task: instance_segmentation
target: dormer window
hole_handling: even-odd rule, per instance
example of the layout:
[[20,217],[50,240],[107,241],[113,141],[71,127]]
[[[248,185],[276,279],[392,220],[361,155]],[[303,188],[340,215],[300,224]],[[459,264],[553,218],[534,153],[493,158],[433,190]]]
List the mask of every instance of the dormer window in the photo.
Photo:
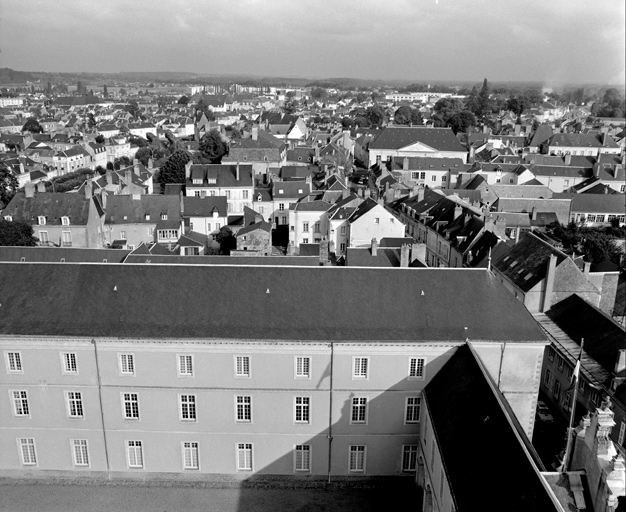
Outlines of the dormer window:
[[209,184],[216,184],[216,178],[210,178],[207,180]]
[[66,226],[70,225],[70,221],[69,217],[65,216],[64,215],[61,219],[62,225]]
[[4,219],[9,222],[11,222],[13,220],[12,217],[13,216],[7,215]]
[[261,194],[258,194],[257,199],[257,201],[262,201],[262,197]]
[[44,216],[38,216],[38,224],[41,225],[46,225],[46,217]]
[[168,217],[166,213],[162,214],[161,215],[161,220],[167,220]]
[[193,180],[193,184],[199,185],[202,184],[202,179],[194,178]]
[[145,215],[145,220],[148,221],[150,220],[150,215],[151,214],[147,213]]

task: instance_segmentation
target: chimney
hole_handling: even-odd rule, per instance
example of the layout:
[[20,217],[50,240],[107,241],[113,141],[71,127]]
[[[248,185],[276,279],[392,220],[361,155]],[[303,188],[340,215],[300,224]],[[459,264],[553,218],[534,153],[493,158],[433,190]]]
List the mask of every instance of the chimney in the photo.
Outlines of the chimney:
[[129,169],[125,171],[125,177],[126,185],[129,186],[132,182],[132,174],[133,174],[132,170]]
[[402,168],[405,172],[406,171],[409,169],[409,159],[408,157],[404,157],[403,162]]
[[531,216],[531,220],[536,221],[537,219],[537,211],[536,207],[532,207]]
[[572,154],[568,153],[565,155],[564,161],[567,166],[571,165]]
[[550,254],[546,276],[546,282],[544,296],[544,301],[543,306],[540,312],[544,312],[550,309],[552,302],[554,285],[555,277],[555,273],[557,262],[557,258],[555,254]]
[[148,169],[153,169],[153,167],[154,163],[152,158],[149,158],[148,163]]
[[40,193],[45,193],[46,191],[45,183],[43,182],[39,182],[37,185],[37,192]]
[[113,172],[112,170],[107,168],[106,173],[106,177],[107,185],[112,185],[112,176]]
[[319,262],[320,266],[324,266],[328,265],[329,261],[329,243],[325,236],[323,237],[319,244]]
[[136,158],[134,158],[133,161],[133,165],[136,166],[139,164],[139,160]]
[[91,179],[88,179],[85,183],[85,198],[88,200],[92,198],[93,194],[93,185]]
[[589,278],[588,277],[590,272],[591,264],[590,262],[584,262],[584,272],[583,270],[585,277]]
[[456,219],[462,215],[463,209],[460,205],[456,205],[454,211],[454,219]]
[[401,247],[401,251],[400,266],[405,268],[408,267],[409,263],[409,248],[410,248],[409,244],[403,244]]
[[185,177],[186,179],[190,179],[191,169],[192,165],[192,161],[190,160],[185,166]]
[[320,157],[320,154],[319,145],[315,145],[314,149],[315,161],[319,161]]
[[519,136],[521,132],[521,124],[515,124],[514,128],[514,132],[515,136]]
[[240,165],[239,161],[237,161],[236,168],[236,181],[239,182],[240,178]]
[[25,192],[25,196],[26,198],[30,198],[34,197],[35,191],[35,184],[31,182],[30,182],[26,184],[24,188]]
[[371,254],[373,257],[377,257],[377,253],[378,245],[377,240],[376,238],[372,238],[371,243]]
[[342,199],[345,199],[349,197],[350,195],[350,191],[349,189],[346,189],[342,190]]
[[[616,358],[615,370],[614,372],[616,375],[623,374],[626,369],[626,349],[619,349],[617,360]],[[624,377],[620,377],[623,383]]]
[[258,139],[258,127],[254,126],[252,128],[252,140],[257,141]]
[[134,162],[133,169],[134,173],[138,176],[140,176],[140,166],[138,160],[135,164]]

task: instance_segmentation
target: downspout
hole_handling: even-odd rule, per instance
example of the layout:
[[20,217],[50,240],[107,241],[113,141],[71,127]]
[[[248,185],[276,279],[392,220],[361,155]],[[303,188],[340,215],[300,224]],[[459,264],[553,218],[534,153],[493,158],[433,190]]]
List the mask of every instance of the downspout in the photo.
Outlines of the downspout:
[[330,373],[329,396],[329,416],[328,441],[328,482],[330,485],[331,479],[332,447],[332,417],[333,395],[333,373],[334,351],[334,345],[332,341],[330,344],[331,353],[330,362]]
[[104,418],[102,397],[101,390],[101,383],[99,367],[97,347],[96,340],[92,338],[92,342],[94,347],[94,351],[96,367],[96,371],[98,386],[98,391],[102,429],[104,444],[105,457],[106,463],[107,477],[110,481],[110,467],[107,441],[105,425]]

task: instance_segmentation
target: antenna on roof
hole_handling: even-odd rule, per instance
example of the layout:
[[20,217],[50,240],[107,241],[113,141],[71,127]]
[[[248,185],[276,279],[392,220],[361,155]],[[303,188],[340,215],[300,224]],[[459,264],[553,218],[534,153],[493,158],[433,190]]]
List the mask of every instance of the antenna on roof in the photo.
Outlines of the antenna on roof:
[[490,273],[491,269],[491,248],[489,248],[488,259],[488,265],[487,269]]

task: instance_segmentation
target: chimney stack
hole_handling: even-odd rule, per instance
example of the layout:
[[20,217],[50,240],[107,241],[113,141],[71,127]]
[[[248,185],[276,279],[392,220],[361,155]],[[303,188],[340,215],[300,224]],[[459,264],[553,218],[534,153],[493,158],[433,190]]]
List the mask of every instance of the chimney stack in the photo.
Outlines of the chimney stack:
[[132,170],[128,169],[125,172],[125,177],[126,185],[129,186],[132,182],[132,174],[133,174]]
[[190,160],[185,166],[185,177],[186,179],[190,179],[191,169],[192,165],[192,161]]
[[237,161],[236,168],[236,181],[239,182],[240,178],[240,165],[239,161]]
[[148,169],[153,169],[153,167],[154,163],[152,158],[149,158],[148,163]]
[[521,124],[515,124],[514,128],[514,132],[515,136],[519,136],[521,132]]
[[40,193],[45,193],[46,191],[45,183],[43,182],[39,182],[37,185],[37,192]]
[[550,254],[546,276],[546,284],[544,296],[544,303],[541,312],[544,312],[550,309],[552,302],[553,291],[555,278],[555,273],[557,262],[557,258],[555,254]]
[[328,265],[329,261],[329,243],[325,236],[323,237],[319,244],[319,262],[320,266],[324,266]]
[[590,262],[584,262],[584,276],[588,278],[590,272],[591,264]]
[[531,220],[535,221],[536,219],[537,221],[537,211],[536,207],[533,207],[531,213]]
[[572,155],[570,153],[566,153],[564,161],[565,161],[565,165],[569,166],[571,163]]
[[408,157],[404,157],[403,162],[402,168],[405,172],[406,171],[409,169],[409,159]]
[[140,176],[140,166],[138,161],[137,160],[135,164],[134,162],[133,169],[134,173],[138,176]]
[[462,215],[463,210],[462,206],[458,205],[456,205],[454,211],[454,219],[456,219]]
[[252,140],[257,141],[258,139],[258,128],[257,126],[253,126],[252,129]]
[[92,181],[93,180],[89,179],[85,182],[85,199],[89,200],[90,199],[92,198],[93,194],[93,186]]
[[376,238],[372,238],[371,243],[371,254],[373,257],[377,257],[377,253],[378,245],[377,240]]
[[403,244],[401,247],[401,252],[400,267],[406,268],[409,264],[409,248],[410,248],[409,244]]
[[25,197],[28,198],[33,198],[35,193],[35,184],[31,182],[30,182],[26,184],[24,188],[25,192]]

